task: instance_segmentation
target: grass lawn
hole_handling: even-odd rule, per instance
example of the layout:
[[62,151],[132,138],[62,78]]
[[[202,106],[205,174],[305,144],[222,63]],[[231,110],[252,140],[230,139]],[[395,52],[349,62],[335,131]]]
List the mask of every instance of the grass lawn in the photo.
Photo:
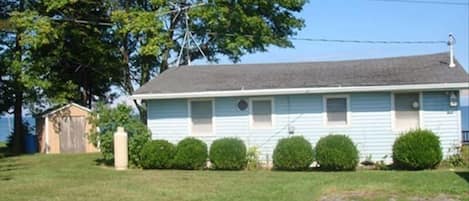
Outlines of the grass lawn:
[[107,200],[111,201],[128,200],[218,200],[222,201],[237,200],[283,200],[287,201],[316,200],[453,200],[469,200],[469,170],[461,170],[454,172],[443,170],[408,172],[404,171],[368,171],[346,172],[289,172],[267,171],[188,171],[166,170],[133,170],[118,172],[110,168],[98,165],[95,161],[100,156],[97,154],[83,154],[79,155],[35,155],[4,158],[0,159],[0,200],[33,200],[38,201],[45,200]]

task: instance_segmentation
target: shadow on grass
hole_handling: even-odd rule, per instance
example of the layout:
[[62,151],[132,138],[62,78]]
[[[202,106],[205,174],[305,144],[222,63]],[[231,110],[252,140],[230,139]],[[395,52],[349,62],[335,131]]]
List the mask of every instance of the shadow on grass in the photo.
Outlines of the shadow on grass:
[[113,160],[107,160],[103,158],[99,158],[95,160],[94,160],[97,166],[113,166],[114,164],[113,165]]
[[12,177],[8,176],[0,176],[0,181],[7,181],[12,180]]
[[459,172],[455,172],[455,174],[462,178],[468,183],[469,183],[469,171],[461,171]]
[[14,171],[26,169],[26,166],[23,164],[19,163],[15,160],[10,158],[0,158],[0,181],[8,181],[13,179],[12,174],[11,172]]
[[5,146],[0,146],[0,158],[6,156],[7,155],[7,151],[9,149]]
[[0,164],[0,172],[4,172],[13,171],[17,170],[24,169],[24,166],[23,166],[19,164]]

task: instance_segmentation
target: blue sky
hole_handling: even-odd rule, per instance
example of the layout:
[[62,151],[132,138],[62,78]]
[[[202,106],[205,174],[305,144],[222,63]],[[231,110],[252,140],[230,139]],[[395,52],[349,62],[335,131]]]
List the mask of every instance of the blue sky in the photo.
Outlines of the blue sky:
[[[325,1],[311,0],[298,15],[305,20],[306,27],[299,31],[296,37],[301,38],[315,38],[357,40],[419,41],[448,41],[448,33],[453,33],[456,39],[455,52],[456,58],[469,73],[469,0],[447,0],[438,2],[451,2],[462,3],[467,5],[454,5],[394,2],[383,0],[329,0]],[[258,53],[244,56],[240,63],[263,63],[286,62],[343,60],[367,58],[374,58],[426,54],[442,52],[449,52],[447,44],[430,44],[418,45],[337,43],[311,42],[305,41],[293,41],[294,48],[285,48],[270,47],[267,52]],[[461,99],[461,105],[469,105],[469,92],[465,91]],[[228,59],[224,58],[219,63],[231,63]],[[197,61],[196,64],[203,64],[205,61]],[[414,2],[423,0],[410,0]],[[439,0],[426,0],[430,2]]]
[[[469,6],[396,2],[391,2],[367,0],[351,0],[347,1],[335,0],[321,1],[313,0],[305,6],[303,11],[298,15],[306,21],[306,27],[298,33],[297,37],[312,38],[369,40],[448,40],[448,33],[452,32],[455,36],[457,41],[455,48],[456,57],[467,71],[469,64],[468,58],[469,52]],[[285,49],[270,47],[267,52],[254,54],[243,57],[241,63],[256,63],[279,62],[339,60],[366,58],[386,57],[424,54],[448,51],[448,46],[444,44],[420,45],[394,45],[327,43],[317,42],[294,41],[295,48]],[[469,4],[468,0],[450,0],[446,2],[460,2]],[[227,59],[222,59],[220,63],[230,63]]]
[[[437,40],[447,41],[449,32],[454,34],[456,38],[455,54],[457,59],[468,72],[469,65],[469,6],[394,2],[390,2],[371,0],[329,0],[325,1],[311,0],[298,15],[305,20],[306,27],[298,32],[297,38],[316,38],[362,40],[432,41]],[[267,52],[253,54],[242,57],[241,63],[264,63],[310,61],[321,61],[387,57],[425,54],[441,52],[447,52],[449,47],[445,44],[419,45],[397,45],[342,43],[332,43],[297,41],[292,41],[295,47],[285,49],[274,47],[269,47]],[[122,95],[114,104],[123,103],[134,105],[131,99]],[[461,100],[461,105],[469,105],[469,92],[465,92]],[[450,0],[446,2],[460,2],[469,4],[469,0]],[[205,60],[194,61],[194,65],[206,64]],[[226,58],[222,58],[219,63],[232,63]]]

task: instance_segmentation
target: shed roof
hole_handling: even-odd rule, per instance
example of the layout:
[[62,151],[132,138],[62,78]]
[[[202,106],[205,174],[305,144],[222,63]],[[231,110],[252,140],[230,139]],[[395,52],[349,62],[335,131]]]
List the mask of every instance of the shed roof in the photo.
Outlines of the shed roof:
[[67,104],[62,106],[57,106],[49,109],[45,111],[40,114],[41,117],[45,117],[60,111],[67,108],[72,107],[72,106],[75,107],[79,108],[79,109],[87,112],[91,112],[91,110],[90,109],[80,105],[72,102],[72,103]]
[[315,62],[293,63],[251,64],[219,65],[185,66],[172,68],[166,71],[137,90],[133,95],[158,94],[166,94],[219,91],[243,90],[278,89],[305,88],[335,87],[378,86],[453,83],[469,83],[469,76],[457,61],[455,68],[449,68],[449,53],[438,53],[426,55],[387,58],[344,61]]

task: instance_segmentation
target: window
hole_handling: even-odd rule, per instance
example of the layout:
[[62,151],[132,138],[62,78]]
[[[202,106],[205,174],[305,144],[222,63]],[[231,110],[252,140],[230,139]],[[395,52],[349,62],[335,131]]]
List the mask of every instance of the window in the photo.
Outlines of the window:
[[213,104],[211,100],[198,100],[196,101],[191,101],[190,104],[190,108],[192,127],[192,134],[197,135],[203,135],[212,134],[213,128],[213,124],[212,120],[213,114],[213,108],[212,104]]
[[399,93],[394,95],[394,114],[395,130],[400,131],[404,131],[417,128],[419,127],[419,110],[420,106],[419,93]]
[[326,100],[327,125],[347,125],[348,121],[347,116],[347,98],[345,97],[332,97],[324,99]]
[[271,127],[272,125],[272,101],[270,100],[253,100],[251,106],[252,104],[252,126],[255,127]]

